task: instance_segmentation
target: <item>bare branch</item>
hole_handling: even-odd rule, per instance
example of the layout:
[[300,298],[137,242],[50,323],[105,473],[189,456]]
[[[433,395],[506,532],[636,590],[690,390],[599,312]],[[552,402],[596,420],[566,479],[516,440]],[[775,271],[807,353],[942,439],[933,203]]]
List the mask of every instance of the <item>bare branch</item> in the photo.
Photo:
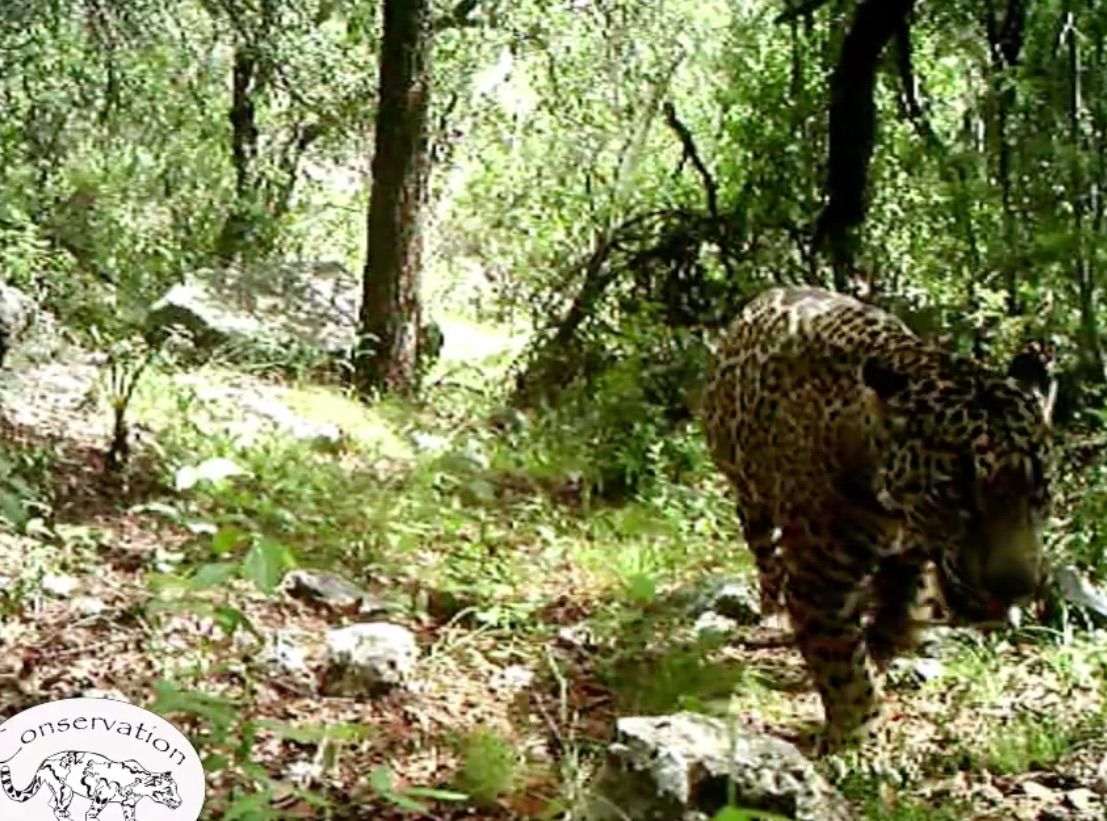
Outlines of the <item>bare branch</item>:
[[710,214],[713,220],[718,221],[719,217],[717,194],[718,187],[715,179],[700,157],[692,135],[687,126],[678,119],[674,105],[670,102],[664,102],[663,111],[668,125],[677,135],[682,145],[683,152],[680,164],[687,160],[691,162],[702,179],[705,190],[708,208]]

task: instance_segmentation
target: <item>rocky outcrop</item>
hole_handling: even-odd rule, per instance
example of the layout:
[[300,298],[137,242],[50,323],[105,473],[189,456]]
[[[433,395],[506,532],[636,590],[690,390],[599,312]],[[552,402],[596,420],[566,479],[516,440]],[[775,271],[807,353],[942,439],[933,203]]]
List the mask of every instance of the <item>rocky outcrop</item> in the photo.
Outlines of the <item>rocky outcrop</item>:
[[664,716],[619,718],[616,727],[616,739],[610,748],[609,759],[597,785],[597,795],[591,819],[632,818],[638,821],[690,821],[711,818],[728,804],[739,809],[768,811],[796,821],[847,821],[852,817],[846,800],[817,771],[794,745],[773,736],[752,732],[721,719],[690,712]]

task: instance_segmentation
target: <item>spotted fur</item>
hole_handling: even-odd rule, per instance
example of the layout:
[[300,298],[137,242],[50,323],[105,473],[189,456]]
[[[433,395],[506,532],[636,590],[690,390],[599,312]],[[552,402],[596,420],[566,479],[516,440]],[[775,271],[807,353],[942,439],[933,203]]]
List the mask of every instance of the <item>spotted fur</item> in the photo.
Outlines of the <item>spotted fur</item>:
[[1034,595],[1041,580],[1041,525],[1049,500],[1046,402],[1014,377],[994,374],[915,336],[897,317],[851,298],[810,287],[768,290],[745,307],[719,348],[704,398],[704,423],[715,461],[734,487],[744,534],[759,569],[763,609],[769,615],[787,609],[797,641],[823,701],[826,720],[825,749],[833,749],[870,737],[879,724],[879,672],[892,657],[911,645],[919,595],[930,568],[946,609],[961,623],[996,621],[1013,605]]
[[136,821],[135,804],[145,796],[172,809],[182,804],[172,773],[152,773],[133,760],[119,763],[97,753],[74,751],[63,751],[49,756],[42,761],[30,783],[23,790],[14,786],[9,765],[0,766],[0,787],[11,801],[26,802],[35,796],[44,784],[51,792],[50,806],[57,821],[70,821],[70,805],[75,795],[89,799],[91,803],[84,817],[86,821],[95,821],[110,803],[120,804],[125,821]]

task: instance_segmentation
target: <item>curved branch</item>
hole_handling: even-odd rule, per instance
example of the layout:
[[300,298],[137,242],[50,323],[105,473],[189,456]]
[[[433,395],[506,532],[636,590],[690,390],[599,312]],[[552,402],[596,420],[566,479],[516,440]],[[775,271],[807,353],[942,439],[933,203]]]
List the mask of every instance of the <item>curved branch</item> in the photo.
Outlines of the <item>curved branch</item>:
[[681,143],[683,151],[681,165],[685,159],[690,161],[703,181],[709,213],[713,220],[718,221],[719,217],[717,194],[718,186],[713,176],[702,160],[695,144],[693,136],[685,124],[678,119],[674,105],[670,102],[664,102],[663,111],[668,125],[677,135]]

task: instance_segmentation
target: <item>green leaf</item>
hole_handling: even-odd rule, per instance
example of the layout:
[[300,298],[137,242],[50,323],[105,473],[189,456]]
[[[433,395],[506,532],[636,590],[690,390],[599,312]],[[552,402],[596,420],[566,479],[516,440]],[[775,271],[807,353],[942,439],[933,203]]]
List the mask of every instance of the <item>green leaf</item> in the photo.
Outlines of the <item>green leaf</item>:
[[272,790],[264,790],[260,792],[247,794],[236,798],[223,814],[222,818],[226,821],[230,819],[248,819],[248,821],[256,821],[280,817],[280,812],[270,807],[273,797]]
[[714,815],[711,821],[793,821],[789,817],[768,811],[755,809],[745,809],[731,806],[727,806]]
[[629,596],[635,603],[642,604],[651,602],[656,596],[657,583],[655,577],[642,573],[635,573],[628,576],[625,580],[626,589]]
[[245,534],[240,530],[232,526],[223,526],[212,536],[211,550],[212,554],[218,556],[231,552],[244,540]]
[[343,722],[335,724],[313,724],[305,726],[297,726],[269,719],[262,719],[257,722],[258,726],[283,738],[302,744],[313,744],[328,740],[344,742],[355,742],[367,738],[370,733],[368,727],[350,722]]
[[238,572],[238,565],[230,563],[207,563],[198,567],[188,580],[189,587],[193,590],[205,590],[223,584],[230,579],[236,576]]
[[420,797],[434,800],[459,802],[468,800],[469,796],[465,793],[435,788],[414,786],[404,790],[407,795]]
[[252,545],[243,562],[244,575],[266,594],[271,594],[277,587],[285,570],[295,566],[296,562],[290,549],[284,545],[266,537],[260,537]]
[[213,612],[213,617],[217,624],[227,637],[232,636],[241,627],[254,635],[261,637],[260,633],[254,626],[252,622],[244,612],[231,606],[216,606]]
[[224,734],[233,723],[238,715],[238,709],[230,702],[221,698],[198,692],[181,690],[171,683],[164,680],[154,684],[155,700],[150,709],[161,715],[169,713],[182,713],[199,716],[208,720],[219,734]]

